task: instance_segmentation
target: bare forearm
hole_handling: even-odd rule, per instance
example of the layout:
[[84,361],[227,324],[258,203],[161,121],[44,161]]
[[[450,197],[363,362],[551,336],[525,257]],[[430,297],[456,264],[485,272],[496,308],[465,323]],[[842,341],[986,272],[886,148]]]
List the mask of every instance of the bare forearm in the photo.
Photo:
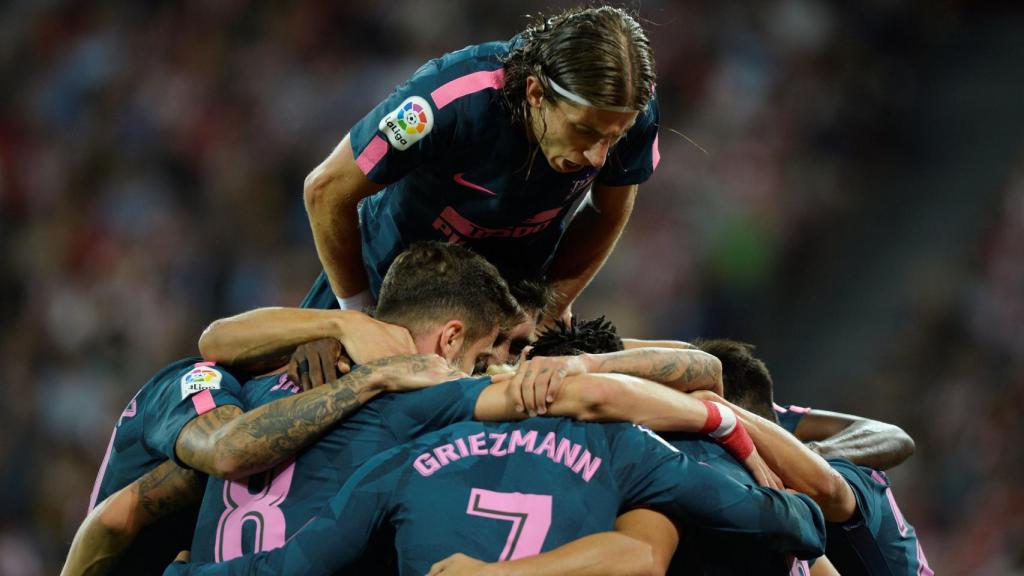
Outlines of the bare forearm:
[[348,134],[330,155],[307,176],[304,186],[304,199],[317,251],[335,294],[344,297],[356,294],[366,289],[368,284],[360,252],[361,241],[358,225],[357,207],[359,200],[380,188],[365,178],[356,166]]
[[786,486],[809,496],[818,504],[828,521],[842,521],[849,518],[855,504],[854,496],[843,478],[820,457],[809,449],[796,438],[777,425],[740,407],[730,404],[752,438],[762,458],[778,475]]
[[604,532],[584,537],[545,553],[527,558],[489,565],[490,573],[496,576],[558,576],[569,574],[580,576],[649,576],[653,570],[653,563],[650,546],[619,533],[613,532]]
[[722,389],[722,367],[718,358],[699,350],[660,348],[638,348],[613,353],[593,355],[583,355],[583,360],[591,373],[600,372],[626,374],[660,383],[684,392],[699,390],[710,390],[720,394]]
[[624,421],[643,425],[658,431],[672,431],[699,432],[708,418],[708,412],[703,402],[689,395],[646,380],[630,376],[614,374],[592,374],[567,378],[562,391],[550,408],[550,413],[555,416],[566,416],[587,421]]
[[194,471],[184,469],[169,461],[162,464],[139,479],[104,500],[92,511],[77,531],[61,574],[65,576],[106,574],[114,567],[120,557],[132,543],[139,531],[163,517],[198,502],[202,494],[202,487]]
[[249,365],[277,367],[283,365],[298,345],[308,341],[326,337],[336,337],[342,329],[346,314],[353,312],[300,309],[296,308],[269,307],[252,310],[235,316],[215,321],[205,329],[199,341],[199,349],[204,359],[230,366]]
[[867,420],[860,422],[856,422],[829,438],[807,443],[809,448],[824,458],[845,458],[856,464],[881,470],[889,469],[901,463],[914,453],[914,441],[898,427],[875,421]]
[[663,348],[688,349],[695,349],[696,347],[689,343],[681,341],[667,340],[650,340],[626,338],[622,338],[623,348],[629,350],[639,348],[648,348],[652,347]]
[[181,435],[176,446],[178,457],[189,466],[216,476],[232,478],[244,477],[275,466],[311,443],[337,422],[349,416],[383,389],[377,377],[369,367],[362,366],[330,384],[264,405],[243,414],[233,415],[225,413],[223,418],[207,418],[220,409],[196,419]]

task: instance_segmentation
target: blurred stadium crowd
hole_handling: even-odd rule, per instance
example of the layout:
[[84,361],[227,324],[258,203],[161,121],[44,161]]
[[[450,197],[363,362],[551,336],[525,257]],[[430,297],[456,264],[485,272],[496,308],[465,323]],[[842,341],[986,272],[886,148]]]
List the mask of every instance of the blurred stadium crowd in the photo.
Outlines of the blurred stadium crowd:
[[[193,352],[201,328],[216,318],[261,305],[296,305],[319,269],[300,196],[303,177],[362,115],[428,58],[473,43],[512,36],[549,3],[402,0],[388,3],[195,1],[184,2],[14,1],[0,6],[0,356],[5,401],[0,407],[0,575],[56,574],[80,520],[113,423],[132,393],[162,364]],[[624,239],[576,309],[583,316],[605,313],[627,334],[646,337],[728,336],[755,341],[769,332],[757,320],[787,318],[771,307],[800,307],[798,295],[816,289],[807,264],[828,256],[832,233],[856,219],[880,164],[897,149],[914,148],[913,135],[896,138],[890,119],[914,113],[929,48],[975,24],[978,16],[955,2],[918,8],[900,0],[843,6],[822,0],[774,0],[765,2],[645,2],[637,6],[654,46],[663,116],[660,169],[642,191]],[[882,394],[842,395],[824,384],[787,396],[788,382],[777,379],[779,399],[876,417],[901,425],[917,440],[917,454],[893,474],[904,511],[916,526],[933,567],[943,574],[1024,574],[1024,409],[1024,158],[1007,167],[963,258],[950,263],[939,281],[927,274],[903,289],[914,295],[903,331],[876,334],[887,344],[857,375]],[[820,318],[818,339],[842,338],[833,318]],[[764,356],[779,377],[788,367],[765,347]]]

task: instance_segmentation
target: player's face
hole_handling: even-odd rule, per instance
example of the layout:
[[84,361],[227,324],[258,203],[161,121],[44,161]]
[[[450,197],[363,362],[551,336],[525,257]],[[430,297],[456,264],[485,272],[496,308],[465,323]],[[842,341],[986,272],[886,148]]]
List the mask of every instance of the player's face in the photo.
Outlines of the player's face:
[[600,168],[604,165],[609,151],[635,123],[637,112],[613,112],[561,101],[554,103],[544,99],[532,115],[534,135],[538,139],[541,150],[554,170],[561,173],[572,173],[588,167]]
[[494,354],[495,342],[500,332],[496,327],[490,334],[471,342],[466,341],[449,360],[449,364],[468,374],[481,373],[485,371]]
[[488,364],[503,364],[514,363],[524,348],[531,343],[539,317],[539,312],[528,311],[520,323],[504,334],[499,335],[494,347],[494,353]]

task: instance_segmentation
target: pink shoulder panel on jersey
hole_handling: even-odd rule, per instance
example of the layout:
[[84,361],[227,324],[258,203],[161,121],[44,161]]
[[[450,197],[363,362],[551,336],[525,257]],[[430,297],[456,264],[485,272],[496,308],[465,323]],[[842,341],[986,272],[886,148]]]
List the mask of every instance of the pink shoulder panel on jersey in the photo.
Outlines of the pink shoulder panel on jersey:
[[491,71],[478,71],[455,79],[448,82],[431,92],[431,97],[437,109],[440,110],[458,98],[490,88],[500,88],[504,86],[504,68]]

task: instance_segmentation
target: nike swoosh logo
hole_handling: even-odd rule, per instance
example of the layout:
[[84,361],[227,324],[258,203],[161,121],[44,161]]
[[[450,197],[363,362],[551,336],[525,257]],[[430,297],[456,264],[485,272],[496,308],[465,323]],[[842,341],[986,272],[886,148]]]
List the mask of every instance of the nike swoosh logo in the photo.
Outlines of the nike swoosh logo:
[[497,195],[496,193],[488,189],[476,184],[467,181],[463,178],[464,172],[456,173],[453,178],[456,183],[467,187],[493,196]]

